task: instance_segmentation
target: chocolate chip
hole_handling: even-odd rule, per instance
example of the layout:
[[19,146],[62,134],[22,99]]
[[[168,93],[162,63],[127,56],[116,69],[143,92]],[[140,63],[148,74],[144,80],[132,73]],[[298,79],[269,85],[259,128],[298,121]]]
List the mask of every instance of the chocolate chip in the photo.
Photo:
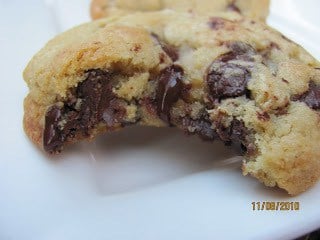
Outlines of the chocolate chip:
[[116,103],[115,105],[115,101],[118,102],[114,93],[113,94],[112,85],[109,80],[108,82],[105,81],[102,85],[101,87],[100,100],[98,104],[98,111],[97,120],[100,121],[102,120],[104,112],[111,108],[112,109],[114,109],[118,107]]
[[[175,47],[168,44],[163,41],[160,40],[159,36],[154,33],[151,33],[151,35],[161,47],[164,52],[170,57],[173,62],[177,61],[179,59],[179,55]],[[160,57],[160,59],[163,63],[162,57]]]
[[227,10],[231,11],[235,11],[236,12],[241,13],[240,9],[236,6],[236,0],[234,0],[227,6]]
[[276,108],[275,114],[277,117],[280,116],[286,115],[288,114],[288,110],[289,102],[288,103],[286,106],[278,108],[277,110]]
[[236,60],[240,60],[244,62],[252,62],[254,61],[253,57],[256,53],[256,51],[249,45],[245,43],[241,42],[230,42],[232,43],[228,43],[227,45],[230,50],[231,51],[227,53],[220,56],[218,59],[223,62],[227,62]]
[[192,85],[190,84],[183,84],[183,87],[181,93],[181,98],[184,102],[189,103],[190,103],[190,92],[192,88]]
[[211,126],[212,124],[208,121],[204,119],[200,119],[194,120],[188,117],[186,117],[182,119],[182,125],[185,131],[190,134],[196,134],[202,139],[206,141],[212,141],[216,138],[217,134],[216,133],[212,128]]
[[108,127],[112,127],[116,125],[117,124],[122,123],[122,119],[123,119],[126,113],[126,112],[125,108],[121,106],[118,99],[111,99],[109,103],[108,101],[108,106],[101,112],[102,114],[103,112],[102,117],[104,121]]
[[207,81],[211,97],[215,99],[219,99],[219,100],[231,97],[238,97],[247,94],[247,84],[251,76],[251,72],[245,67],[236,64],[230,63],[226,63],[218,60],[211,65],[209,73],[207,77]]
[[247,84],[251,77],[251,69],[253,58],[254,51],[252,47],[244,43],[236,42],[229,45],[229,48],[232,50],[228,53],[223,55],[215,61],[212,64],[209,68],[207,78],[207,82],[211,99],[214,101],[216,99],[220,100],[231,97],[238,97],[244,95],[251,95],[247,89]]
[[211,19],[210,17],[209,25],[211,29],[216,30],[223,28],[225,23],[225,20],[221,18],[217,17],[212,17]]
[[292,98],[292,100],[297,101],[301,101],[305,103],[311,108],[315,110],[319,110],[320,108],[320,85],[317,85],[314,81],[310,82],[308,91],[305,93],[301,95],[297,95]]
[[152,115],[153,116],[158,116],[157,109],[157,105],[156,100],[149,97],[144,97],[146,98],[143,98],[139,100],[139,104],[145,108],[147,110],[148,114]]
[[77,97],[82,99],[80,114],[81,123],[83,127],[87,128],[86,131],[90,129],[98,119],[98,109],[101,96],[102,80],[108,81],[109,77],[109,74],[96,69],[95,71],[91,71],[87,73],[88,75],[86,80],[80,83],[77,89]]
[[235,57],[233,58],[237,59],[250,61],[254,61],[253,60],[252,56],[256,54],[256,52],[254,48],[250,45],[246,43],[238,41],[233,41],[235,42],[229,42],[227,45],[231,50]]
[[170,112],[171,108],[175,102],[179,99],[183,86],[183,82],[182,82],[184,71],[180,66],[176,65],[171,66],[166,68],[161,71],[158,81],[158,86],[156,94],[156,98],[158,114],[163,121],[170,122]]
[[[62,134],[66,137],[71,138],[75,137],[76,131],[79,129],[83,129],[83,135],[89,135],[88,131],[86,127],[87,126],[80,125],[79,117],[79,113],[77,111],[73,110],[63,110],[65,111],[64,115],[65,121]],[[84,130],[85,129],[87,130]]]
[[257,112],[257,116],[259,120],[265,122],[270,120],[270,115],[266,112]]
[[45,119],[45,126],[43,134],[43,143],[45,151],[52,153],[59,152],[63,144],[64,138],[59,129],[58,124],[61,119],[62,113],[61,114],[61,109],[57,106],[51,106],[53,107],[49,108],[46,114]]
[[179,58],[178,52],[177,52],[175,48],[167,44],[161,44],[161,46],[164,51],[169,56],[173,62],[177,61]]
[[247,128],[242,120],[234,119],[233,119],[228,127],[226,127],[219,122],[216,123],[216,131],[221,140],[225,142],[228,146],[229,145],[233,143],[240,143],[242,149],[246,154],[251,156],[255,154],[256,152],[256,147],[253,140],[251,139],[250,134],[251,136],[251,131]]
[[245,142],[246,138],[249,133],[248,129],[245,126],[244,122],[236,119],[235,118],[232,122],[230,129],[230,139],[233,141],[238,141]]
[[60,151],[64,143],[65,142],[73,138],[78,134],[86,137],[90,135],[90,131],[100,122],[104,123],[110,128],[117,124],[121,123],[126,111],[123,105],[123,101],[116,97],[112,90],[111,75],[109,72],[96,69],[87,71],[87,78],[74,89],[70,89],[70,95],[64,103],[62,107],[54,106],[49,109],[46,115],[44,134],[44,147],[47,152],[52,153]]
[[273,49],[280,50],[280,46],[276,43],[274,42],[270,42],[268,46],[258,51],[262,58],[262,64],[263,64],[269,68],[272,72],[272,75],[275,76],[277,75],[278,68],[278,64],[274,62],[274,60],[271,56]]

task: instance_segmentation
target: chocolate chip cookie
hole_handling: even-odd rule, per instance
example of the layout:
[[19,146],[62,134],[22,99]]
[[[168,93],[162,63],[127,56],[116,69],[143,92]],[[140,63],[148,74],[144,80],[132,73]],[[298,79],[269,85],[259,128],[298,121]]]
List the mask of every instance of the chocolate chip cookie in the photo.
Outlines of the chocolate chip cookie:
[[185,12],[196,13],[200,15],[206,14],[208,15],[212,15],[218,12],[225,11],[230,11],[238,13],[244,16],[256,19],[265,20],[269,12],[269,0],[194,0],[134,0],[136,1],[128,0],[92,0],[91,5],[91,15],[93,19],[97,19],[117,14],[127,14],[131,12],[142,11],[156,11],[166,9],[171,9],[176,11]]
[[241,146],[242,153],[246,159],[243,163],[243,173],[252,175],[268,186],[284,188],[290,194],[299,194],[315,184],[320,176],[320,63],[302,48],[263,23],[241,18],[237,19],[225,12],[222,16],[208,17],[170,11],[149,13],[139,13],[127,16],[99,20],[75,28],[56,37],[34,56],[24,71],[24,78],[30,90],[24,104],[24,128],[30,139],[46,152],[52,154],[61,152],[66,145],[85,139],[91,139],[100,134],[134,124],[159,127],[173,126],[181,129],[187,133],[197,135],[207,141],[219,139],[226,143]]

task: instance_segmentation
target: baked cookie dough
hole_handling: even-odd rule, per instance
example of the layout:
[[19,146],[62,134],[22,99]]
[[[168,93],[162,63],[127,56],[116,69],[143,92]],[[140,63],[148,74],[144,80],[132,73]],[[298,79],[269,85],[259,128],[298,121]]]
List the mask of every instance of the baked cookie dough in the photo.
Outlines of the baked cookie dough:
[[121,14],[123,15],[138,11],[144,12],[145,11],[157,11],[165,9],[171,9],[176,11],[185,12],[196,13],[200,15],[206,14],[207,15],[213,15],[218,12],[225,11],[237,12],[244,16],[251,18],[263,20],[264,21],[268,15],[269,11],[269,0],[133,0],[92,0],[91,5],[91,16],[93,19],[97,19],[110,16],[115,14],[117,15]]
[[302,48],[263,23],[241,18],[237,19],[233,15],[226,14],[222,16],[208,17],[170,11],[148,13],[137,13],[132,15],[99,20],[72,29],[56,37],[34,56],[24,71],[24,77],[30,91],[25,100],[24,129],[31,140],[46,152],[52,154],[61,152],[66,145],[85,139],[92,139],[99,134],[134,124],[159,127],[174,126],[209,141],[220,139],[229,145],[233,143],[241,145],[245,159],[243,163],[243,173],[252,175],[268,186],[278,186],[293,195],[303,192],[316,183],[320,176],[320,63]]

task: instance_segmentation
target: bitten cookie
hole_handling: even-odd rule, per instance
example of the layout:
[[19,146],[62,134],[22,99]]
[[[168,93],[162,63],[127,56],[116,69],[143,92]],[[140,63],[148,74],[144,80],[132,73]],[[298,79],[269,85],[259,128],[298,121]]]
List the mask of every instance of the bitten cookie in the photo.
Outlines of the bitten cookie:
[[268,15],[269,11],[269,0],[194,0],[122,0],[92,0],[91,5],[91,15],[92,19],[97,19],[110,16],[115,14],[119,15],[120,14],[124,15],[130,13],[138,11],[156,11],[166,9],[171,9],[176,11],[185,12],[196,13],[200,15],[206,14],[207,15],[213,15],[218,12],[225,11],[231,11],[239,13],[244,16],[251,18],[263,20],[264,21]]
[[148,13],[139,13],[123,17],[99,20],[77,27],[58,36],[49,42],[30,62],[24,72],[24,78],[31,90],[25,100],[24,128],[31,140],[48,153],[58,153],[68,144],[84,139],[92,139],[98,134],[136,124],[159,127],[175,126],[191,134],[199,135],[202,139],[210,141],[220,139],[227,144],[241,144],[244,153],[243,173],[253,175],[268,186],[277,186],[284,189],[290,194],[301,193],[316,183],[320,176],[320,67],[319,62],[299,46],[265,24],[245,19],[236,20],[234,16],[204,17],[170,11]]

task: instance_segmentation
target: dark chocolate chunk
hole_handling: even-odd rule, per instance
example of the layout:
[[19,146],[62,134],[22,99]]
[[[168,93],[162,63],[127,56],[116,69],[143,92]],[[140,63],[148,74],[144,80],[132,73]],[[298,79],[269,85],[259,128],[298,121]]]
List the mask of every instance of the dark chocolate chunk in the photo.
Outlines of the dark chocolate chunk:
[[122,123],[123,118],[125,117],[126,111],[124,107],[120,104],[118,99],[112,99],[108,104],[107,108],[106,108],[101,112],[103,113],[102,117],[104,121],[108,127],[112,127],[117,124]]
[[270,115],[266,112],[257,112],[257,115],[258,119],[265,122],[270,120]]
[[125,114],[125,110],[122,105],[120,100],[116,97],[112,90],[111,77],[110,73],[104,71],[98,70],[91,70],[88,74],[88,79],[78,86],[78,96],[82,98],[83,100],[80,113],[82,113],[81,117],[83,124],[88,130],[98,123],[102,121],[109,127],[111,127],[115,124],[120,123]]
[[158,116],[157,109],[157,105],[156,100],[149,97],[146,97],[139,100],[139,102],[140,106],[144,107],[147,110],[148,114],[152,115],[153,116]]
[[161,46],[165,53],[170,57],[173,62],[177,61],[179,59],[179,55],[177,51],[174,47],[167,44],[163,44],[162,42]]
[[64,142],[70,140],[78,134],[85,136],[89,136],[91,131],[98,123],[103,122],[109,127],[112,127],[116,124],[121,123],[126,111],[122,104],[122,101],[116,97],[112,90],[111,79],[111,75],[109,72],[95,69],[87,72],[87,78],[74,89],[70,90],[71,94],[62,107],[54,106],[49,109],[46,115],[43,140],[45,150],[50,153],[59,152],[62,148]]
[[230,139],[233,141],[238,141],[245,142],[246,140],[246,138],[249,133],[248,129],[245,126],[244,122],[236,119],[235,118],[232,122],[230,129]]
[[161,71],[158,81],[158,86],[157,90],[156,95],[157,108],[158,114],[163,121],[170,122],[170,110],[173,105],[179,98],[181,94],[183,87],[183,83],[182,81],[184,73],[183,69],[177,65],[173,65],[166,68]]
[[62,113],[61,114],[61,109],[57,106],[52,106],[47,112],[45,118],[45,128],[43,134],[43,143],[45,151],[52,153],[58,152],[61,148],[63,144],[64,140],[64,136],[62,135],[60,130],[58,124],[61,119]]
[[[92,71],[88,72],[87,79],[79,84],[77,90],[77,97],[81,99],[80,121],[83,128],[86,128],[87,132],[94,124],[98,118],[98,108],[101,96],[101,91],[102,85],[101,80],[104,76],[105,73],[97,70],[98,71]],[[106,76],[109,80],[109,75]]]
[[227,44],[228,48],[230,48],[231,51],[225,54],[220,57],[220,60],[224,62],[227,62],[235,60],[241,60],[245,62],[253,62],[254,60],[253,56],[257,53],[256,52],[254,48],[250,45],[246,43],[237,41],[235,42],[231,42]]
[[315,110],[319,110],[320,108],[320,85],[317,85],[314,81],[310,82],[308,91],[305,93],[301,95],[294,96],[292,99],[292,100],[297,101],[301,101],[305,103],[311,108]]
[[288,113],[288,106],[284,106],[286,107],[283,107],[276,109],[275,115],[278,116],[287,115]]
[[[165,42],[160,40],[159,36],[154,33],[151,34],[151,35],[157,42],[161,47],[164,52],[170,57],[173,62],[177,61],[179,59],[179,55],[175,47],[166,43]],[[160,59],[162,58],[161,56]]]
[[225,20],[219,17],[212,17],[211,19],[210,17],[209,25],[211,29],[216,30],[223,28],[225,23]]
[[106,83],[102,84],[101,89],[100,100],[98,104],[98,113],[97,115],[98,121],[101,121],[105,112],[109,110],[108,109],[112,108],[115,109],[119,107],[115,102],[118,102],[118,100],[113,92],[112,87],[112,85],[109,80],[104,82]]
[[[85,126],[81,126],[80,124],[79,113],[75,110],[67,110],[66,107],[64,111],[65,111],[64,115],[65,121],[62,134],[66,137],[71,138],[75,137],[76,132],[78,129],[86,129]],[[83,130],[83,134],[86,135],[84,134],[88,135],[89,134],[87,130],[85,131]]]
[[249,45],[241,42],[230,43],[229,48],[232,50],[228,53],[223,55],[215,61],[212,64],[209,68],[207,78],[207,82],[211,99],[214,101],[216,99],[220,100],[231,97],[238,97],[244,95],[250,96],[250,94],[247,88],[247,84],[251,77],[251,64],[250,64],[253,60],[253,56],[255,52],[253,48]]
[[231,97],[238,97],[247,94],[247,84],[250,78],[251,78],[251,74],[249,70],[245,67],[232,63],[227,63],[220,61],[216,61],[211,65],[209,75],[208,73],[207,80],[208,86],[209,88],[210,96],[215,99],[219,99],[219,100]]
[[259,53],[262,57],[262,64],[263,64],[269,68],[271,70],[273,75],[276,76],[277,74],[278,68],[278,64],[274,62],[274,59],[272,59],[271,54],[274,49],[279,50],[280,50],[280,46],[276,43],[274,42],[270,42],[270,44],[265,48],[261,49],[258,51]]
[[184,102],[189,103],[190,103],[190,92],[192,88],[192,84],[183,84],[183,87],[181,93],[181,98]]
[[253,140],[251,139],[250,134],[251,136],[251,131],[246,127],[243,121],[235,119],[234,118],[228,127],[226,127],[219,122],[216,123],[216,131],[221,140],[225,142],[225,144],[230,145],[233,143],[240,143],[241,147],[245,154],[252,156],[256,153],[256,147]]
[[231,11],[235,11],[236,12],[241,13],[240,9],[236,6],[236,0],[234,0],[227,6],[227,10]]
[[216,133],[212,128],[211,126],[212,124],[208,121],[204,119],[200,119],[194,120],[188,117],[186,117],[182,119],[182,125],[185,131],[190,134],[196,134],[202,139],[206,141],[212,141],[216,138],[217,134]]

